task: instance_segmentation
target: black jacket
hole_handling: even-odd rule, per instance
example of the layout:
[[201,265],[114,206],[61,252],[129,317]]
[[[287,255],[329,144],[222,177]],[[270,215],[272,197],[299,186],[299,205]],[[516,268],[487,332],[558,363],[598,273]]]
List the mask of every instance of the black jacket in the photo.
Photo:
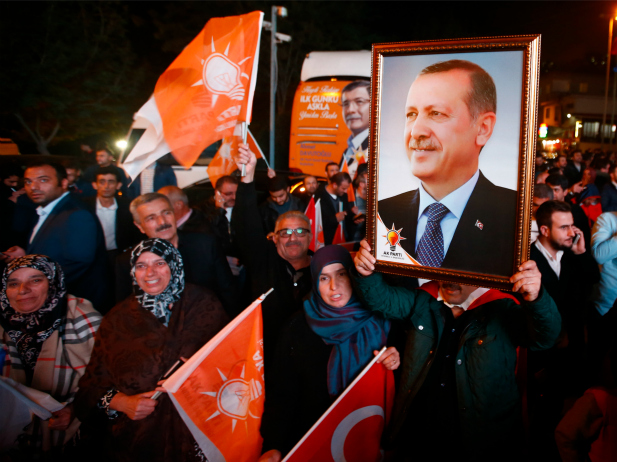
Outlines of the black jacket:
[[[257,206],[257,196],[254,184],[240,183],[237,191],[236,202],[232,215],[232,226],[235,231],[235,243],[239,254],[239,258],[243,261],[247,271],[247,281],[250,293],[249,297],[253,300],[274,287],[273,292],[267,297],[262,305],[264,337],[264,349],[270,352],[276,342],[280,329],[291,315],[302,308],[303,298],[311,291],[311,278],[309,268],[296,272],[292,266],[279,255],[273,242],[266,239],[266,235],[261,224],[260,217]],[[267,369],[270,356],[265,354]]]
[[[276,209],[272,200],[268,199],[259,206],[259,210],[262,220],[263,227],[266,234],[274,231],[276,222],[279,216],[279,213]],[[306,208],[301,199],[293,195],[289,194],[289,200],[291,203],[288,211],[299,211],[304,212]]]
[[[442,268],[510,277],[514,272],[514,252],[516,229],[516,210],[517,192],[493,185],[480,171],[479,178],[462,215],[442,264]],[[419,193],[417,189],[378,202],[378,213],[384,224],[389,227],[393,224],[398,229],[403,228],[401,235],[406,238],[399,243],[407,253],[416,258],[416,241],[417,219],[419,215]]]
[[[116,211],[116,223],[115,230],[117,249],[121,252],[134,246],[142,240],[147,238],[134,224],[132,216],[129,209],[130,201],[121,197],[116,197],[118,207]],[[96,196],[93,197],[84,197],[83,201],[87,209],[96,217]]]
[[[320,205],[321,209],[324,238],[324,245],[331,245],[339,224],[336,218],[336,214],[340,211],[335,208],[334,201],[326,189],[322,188],[317,190],[315,194],[315,203],[319,199],[321,199]],[[338,198],[343,204],[343,211],[346,212],[346,216],[344,220],[344,225],[345,236],[347,237],[351,234],[354,227],[353,218],[353,213],[351,210],[353,204],[348,202],[346,194]]]

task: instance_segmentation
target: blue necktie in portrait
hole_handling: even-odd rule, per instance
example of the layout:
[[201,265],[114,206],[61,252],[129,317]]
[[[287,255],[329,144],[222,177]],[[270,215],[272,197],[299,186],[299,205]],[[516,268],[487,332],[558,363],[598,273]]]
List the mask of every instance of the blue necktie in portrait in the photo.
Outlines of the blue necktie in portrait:
[[426,207],[426,213],[428,220],[425,230],[418,244],[417,251],[417,260],[423,265],[433,267],[441,267],[444,257],[444,242],[442,230],[440,224],[441,220],[449,213],[449,209],[438,201]]

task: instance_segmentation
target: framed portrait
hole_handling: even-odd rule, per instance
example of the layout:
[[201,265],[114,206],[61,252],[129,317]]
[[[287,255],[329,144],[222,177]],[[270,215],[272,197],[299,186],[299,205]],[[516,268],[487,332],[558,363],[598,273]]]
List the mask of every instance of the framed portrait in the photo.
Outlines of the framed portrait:
[[509,279],[529,256],[539,76],[540,35],[469,39],[373,44],[372,61],[369,191],[367,217],[367,238],[377,262],[377,271],[428,279],[505,289],[512,288]]

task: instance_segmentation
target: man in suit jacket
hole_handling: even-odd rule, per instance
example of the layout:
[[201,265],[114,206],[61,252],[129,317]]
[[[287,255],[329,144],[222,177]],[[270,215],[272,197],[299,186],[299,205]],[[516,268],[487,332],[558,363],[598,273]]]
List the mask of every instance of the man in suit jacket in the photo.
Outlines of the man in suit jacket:
[[[240,311],[239,297],[229,265],[219,246],[215,237],[207,234],[178,232],[172,205],[167,197],[158,193],[149,193],[138,197],[131,202],[130,209],[136,226],[150,238],[158,237],[169,241],[177,248],[183,259],[186,282],[202,286],[210,289],[217,294],[226,311],[231,317],[235,317]],[[132,288],[132,281],[130,275],[130,252],[125,252],[116,259],[116,301],[119,302],[131,294]]]
[[397,196],[379,201],[378,210],[382,222],[388,227],[403,228],[404,239],[399,244],[422,265],[511,277],[514,272],[513,260],[516,226],[516,192],[493,185],[479,170],[479,153],[491,137],[496,121],[496,88],[490,75],[476,64],[458,59],[434,64],[422,70],[410,87],[406,103],[406,120],[404,138],[413,175],[422,181],[420,188]]
[[110,306],[111,301],[107,296],[107,284],[105,247],[102,229],[97,219],[76,199],[68,191],[68,182],[65,169],[60,165],[48,162],[30,166],[24,173],[24,182],[27,195],[38,206],[37,211],[39,218],[29,235],[29,242],[26,249],[15,246],[4,252],[7,261],[28,254],[39,254],[46,255],[60,264],[65,275],[67,289],[70,294],[87,299],[92,302],[96,309],[104,313]]
[[353,217],[359,210],[347,201],[347,191],[351,184],[351,179],[349,174],[345,172],[339,172],[332,177],[329,184],[324,188],[320,190],[318,189],[315,195],[315,201],[321,200],[320,205],[321,209],[324,240],[325,245],[331,245],[340,221],[343,222],[343,228],[346,236],[353,234]]
[[346,160],[351,178],[354,179],[359,163],[357,155],[364,155],[368,149],[370,99],[370,82],[363,80],[357,80],[346,85],[341,92],[341,102],[343,109],[343,115],[346,125],[352,132],[348,140],[348,145],[342,156],[340,163],[340,169],[343,165],[343,160]]

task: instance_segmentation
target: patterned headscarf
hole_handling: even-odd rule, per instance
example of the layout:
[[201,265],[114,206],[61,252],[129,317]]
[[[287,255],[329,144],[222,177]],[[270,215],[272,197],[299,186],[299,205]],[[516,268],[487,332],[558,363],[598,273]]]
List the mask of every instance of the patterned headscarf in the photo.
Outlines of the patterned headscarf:
[[[179,252],[171,243],[166,240],[158,238],[151,238],[143,241],[135,247],[132,253],[130,262],[131,266],[131,275],[133,279],[133,291],[140,305],[145,309],[151,312],[167,327],[171,315],[171,311],[169,305],[179,300],[184,289],[184,271],[182,258]],[[136,262],[143,252],[151,252],[163,258],[169,266],[171,274],[171,278],[169,284],[163,292],[157,295],[151,295],[145,292],[137,283],[135,278]]]
[[[54,331],[59,328],[66,313],[67,302],[64,275],[59,264],[43,255],[28,255],[14,260],[5,268],[2,278],[2,291],[0,295],[1,314],[0,323],[14,343],[25,367],[27,376],[30,380],[44,341],[51,336]],[[7,283],[11,274],[21,268],[32,268],[41,272],[47,279],[49,283],[48,295],[42,307],[36,311],[29,313],[22,313],[15,310],[10,304],[7,294]]]
[[373,350],[379,350],[385,345],[390,327],[390,322],[375,315],[370,311],[362,307],[360,301],[353,295],[344,307],[333,307],[325,302],[319,293],[319,279],[324,267],[340,262],[347,271],[354,265],[349,252],[344,248],[337,245],[329,245],[318,250],[313,257],[311,263],[311,269],[313,284],[313,291],[311,297],[304,302],[304,310],[307,321],[311,329],[322,338],[325,343],[333,346],[329,360],[327,377],[329,394],[333,398],[337,396],[352,382],[355,377],[370,361],[373,356]]

